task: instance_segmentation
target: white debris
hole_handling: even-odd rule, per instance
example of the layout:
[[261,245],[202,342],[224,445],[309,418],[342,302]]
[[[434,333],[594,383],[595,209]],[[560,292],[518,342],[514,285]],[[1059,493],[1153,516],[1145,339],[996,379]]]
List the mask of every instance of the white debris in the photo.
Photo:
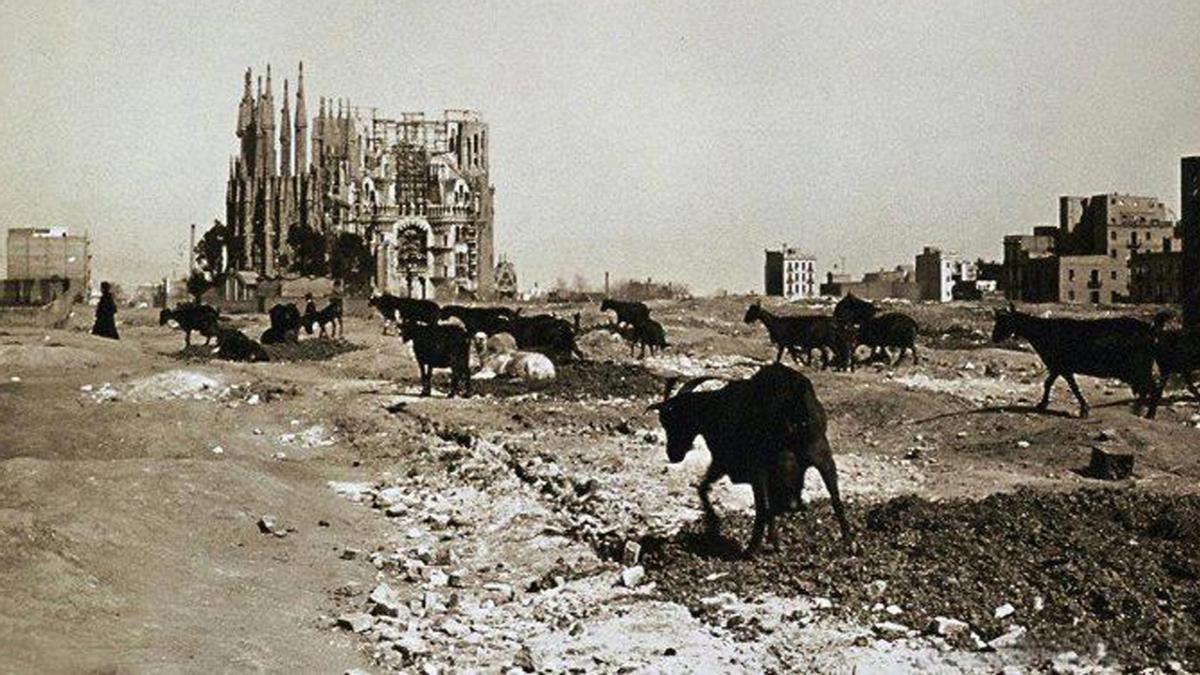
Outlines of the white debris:
[[995,608],[993,613],[995,619],[1003,619],[1015,613],[1015,608],[1011,603],[1006,603]]

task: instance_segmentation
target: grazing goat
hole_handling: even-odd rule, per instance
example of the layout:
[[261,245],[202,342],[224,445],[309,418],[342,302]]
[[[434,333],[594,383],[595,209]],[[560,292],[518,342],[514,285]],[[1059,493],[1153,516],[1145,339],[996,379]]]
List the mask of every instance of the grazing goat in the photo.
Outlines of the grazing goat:
[[890,356],[887,351],[888,348],[899,348],[899,353],[894,364],[899,364],[903,359],[906,351],[911,352],[913,364],[920,363],[915,344],[918,331],[917,322],[906,314],[893,312],[873,316],[862,323],[857,333],[857,343],[871,347],[873,358],[883,353],[891,364]]
[[440,315],[441,319],[455,318],[461,321],[468,332],[473,334],[481,332],[490,335],[506,331],[510,320],[517,317],[519,312],[503,307],[469,307],[457,305],[449,305],[442,308]]
[[326,337],[326,326],[330,325],[330,336],[344,335],[343,314],[343,304],[341,298],[335,297],[330,299],[326,307],[318,310],[310,294],[307,298],[305,313],[303,319],[306,332],[310,335],[313,333],[313,325],[319,325],[319,337]]
[[1052,388],[1059,376],[1066,380],[1080,406],[1079,415],[1084,418],[1088,417],[1089,407],[1075,380],[1075,374],[1106,378],[1117,378],[1130,385],[1136,397],[1133,407],[1135,414],[1148,403],[1155,389],[1153,374],[1155,343],[1153,328],[1144,322],[1131,318],[1096,319],[1040,318],[1019,311],[1010,303],[1009,308],[996,310],[992,340],[997,343],[1013,337],[1021,337],[1028,340],[1047,368],[1048,373],[1038,411],[1047,409]]
[[640,321],[649,319],[650,315],[650,310],[644,303],[636,301],[625,301],[610,299],[606,299],[601,302],[600,308],[601,312],[612,311],[616,312],[617,324],[627,324],[634,325]]
[[265,362],[270,360],[266,351],[260,344],[236,329],[222,328],[217,332],[217,347],[215,351],[218,357],[228,360],[254,362]]
[[447,368],[451,370],[450,397],[454,397],[461,384],[464,396],[470,396],[470,361],[471,338],[462,327],[438,324],[430,325],[415,323],[406,323],[401,325],[401,338],[406,343],[411,341],[415,358],[418,363],[422,387],[422,396],[429,396],[431,392],[433,369],[438,368]]
[[1200,394],[1194,379],[1194,373],[1200,369],[1200,331],[1184,329],[1167,329],[1166,325],[1173,314],[1165,309],[1156,315],[1154,324],[1155,344],[1155,359],[1159,367],[1160,377],[1147,413],[1148,418],[1153,419],[1171,375],[1177,374],[1181,376],[1190,392],[1199,400]]
[[771,341],[778,348],[775,362],[780,363],[785,348],[796,363],[802,362],[798,355],[802,356],[805,365],[811,365],[812,361],[811,353],[814,348],[820,350],[822,357],[822,369],[827,368],[830,362],[829,350],[838,356],[840,360],[844,350],[844,340],[841,332],[832,318],[827,316],[778,316],[762,309],[760,302],[749,306],[743,320],[748,325],[760,320],[766,328]]
[[440,309],[436,302],[428,300],[400,297],[384,293],[370,298],[369,305],[377,309],[384,319],[384,326],[383,331],[385,335],[390,324],[397,323],[415,322],[429,324],[434,324],[438,322],[440,315]]
[[261,335],[261,343],[268,344],[296,343],[303,322],[298,307],[293,303],[281,304],[274,305],[269,311],[270,327]]
[[576,344],[575,335],[570,322],[548,315],[537,315],[528,317],[518,317],[509,321],[504,331],[512,334],[520,349],[541,352],[555,360],[568,360],[573,357],[582,359],[583,355]]
[[206,304],[184,303],[176,306],[174,310],[166,308],[161,310],[159,318],[159,326],[164,325],[173,320],[185,334],[185,346],[190,346],[190,335],[193,330],[200,332],[205,338],[206,346],[210,343],[211,338],[216,337],[219,327],[219,312],[214,308]]
[[657,411],[667,437],[667,456],[671,464],[681,462],[693,446],[695,438],[702,435],[713,459],[698,488],[709,532],[716,533],[720,525],[708,495],[712,484],[727,475],[733,483],[752,485],[755,503],[754,529],[746,553],[757,551],[766,528],[769,540],[775,542],[774,517],[789,508],[793,499],[800,500],[805,470],[814,466],[822,476],[845,542],[852,538],[838,490],[836,467],[826,435],[826,415],[809,380],[801,374],[779,363],[765,366],[747,380],[732,381],[720,390],[699,392],[694,389],[709,377],[697,378],[685,383],[678,393],[670,397],[670,383],[663,401],[648,407]]
[[626,336],[630,344],[630,357],[634,354],[635,347],[640,344],[641,348],[639,358],[644,358],[646,354],[646,348],[649,347],[651,355],[668,346],[664,329],[660,323],[652,319],[647,318],[637,322],[627,329]]

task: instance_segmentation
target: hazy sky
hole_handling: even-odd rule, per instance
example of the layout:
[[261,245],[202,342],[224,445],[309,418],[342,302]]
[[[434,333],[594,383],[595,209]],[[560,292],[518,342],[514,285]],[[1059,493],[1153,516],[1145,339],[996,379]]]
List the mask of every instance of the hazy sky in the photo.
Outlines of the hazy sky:
[[272,63],[277,89],[303,59],[312,114],[319,95],[347,97],[385,112],[477,108],[489,121],[498,250],[515,259],[523,286],[576,274],[666,278],[687,282],[697,291],[761,289],[762,248],[786,241],[816,252],[822,272],[844,255],[853,271],[910,261],[924,243],[991,257],[999,256],[1001,235],[1056,220],[1057,195],[1123,191],[1161,196],[1178,212],[1178,159],[1200,148],[1200,1],[1130,2],[1124,0],[843,2],[840,9],[816,8],[830,3],[586,3],[316,2],[180,3],[0,1],[0,228],[60,224],[92,234],[96,274],[131,283],[182,270],[189,225],[224,217],[224,189],[244,68]]

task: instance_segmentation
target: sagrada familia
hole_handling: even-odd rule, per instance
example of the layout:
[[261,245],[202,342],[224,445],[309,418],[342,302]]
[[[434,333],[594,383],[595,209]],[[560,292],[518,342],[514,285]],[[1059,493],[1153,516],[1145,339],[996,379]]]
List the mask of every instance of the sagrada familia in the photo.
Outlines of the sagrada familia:
[[328,241],[341,232],[354,232],[370,245],[375,261],[374,285],[378,290],[416,297],[452,298],[462,294],[489,298],[494,291],[493,246],[493,186],[489,183],[488,128],[475,111],[447,110],[440,119],[426,119],[423,113],[402,113],[398,119],[379,117],[375,111],[321,98],[310,128],[302,62],[296,82],[294,118],[289,106],[289,83],[285,80],[277,128],[270,66],[252,91],[252,71],[246,71],[237,124],[240,153],[230,161],[226,201],[228,267],[268,280],[295,270],[296,256],[289,243],[292,229],[305,226]]

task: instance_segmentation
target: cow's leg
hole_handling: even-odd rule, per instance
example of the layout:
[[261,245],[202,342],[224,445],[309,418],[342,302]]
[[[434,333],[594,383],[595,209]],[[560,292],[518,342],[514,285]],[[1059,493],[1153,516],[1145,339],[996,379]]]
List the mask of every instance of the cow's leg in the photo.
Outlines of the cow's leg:
[[721,474],[711,465],[702,479],[698,487],[698,493],[704,514],[706,527],[709,533],[715,535],[719,533],[719,522],[715,511],[712,505],[709,494],[712,484],[720,478]]
[[190,347],[190,335],[191,331],[189,329],[185,329],[185,347]]
[[1152,394],[1148,405],[1147,416],[1148,419],[1155,419],[1157,408],[1160,402],[1170,377],[1170,373],[1166,371],[1162,371],[1160,380],[1156,385]]
[[745,550],[746,557],[753,555],[760,547],[766,526],[771,517],[767,492],[765,472],[761,469],[756,473],[752,483],[755,507],[755,518],[751,538]]
[[422,391],[421,395],[426,397],[431,395],[432,366],[424,364],[419,364],[420,371],[421,375]]
[[1044,384],[1044,392],[1041,400],[1036,407],[1037,410],[1042,411],[1046,410],[1048,408],[1051,391],[1054,384],[1061,374],[1051,371],[1048,376]]
[[1090,409],[1079,388],[1073,374],[1068,373],[1063,376],[1080,405],[1080,409],[1079,414],[1081,418],[1087,418],[1089,414]]
[[839,524],[844,542],[849,542],[852,538],[851,530],[845,514],[839,491],[836,468],[827,439],[822,437],[816,440],[809,449],[812,465],[817,469],[830,496],[831,504]]
[[914,366],[915,365],[919,364],[920,361],[915,344],[909,346],[911,353]]

